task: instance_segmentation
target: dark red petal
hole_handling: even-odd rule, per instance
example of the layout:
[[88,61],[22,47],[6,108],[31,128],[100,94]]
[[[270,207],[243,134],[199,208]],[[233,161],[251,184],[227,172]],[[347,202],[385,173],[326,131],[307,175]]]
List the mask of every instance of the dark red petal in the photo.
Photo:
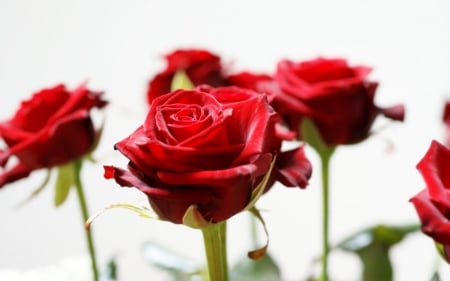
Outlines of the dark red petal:
[[298,187],[305,188],[307,185],[312,173],[312,166],[310,162],[306,157],[304,151],[304,146],[302,146],[292,150],[279,153],[277,157],[275,165],[274,174],[275,179],[284,185],[288,187]]
[[422,225],[422,231],[431,237],[438,242],[446,244],[450,244],[450,224],[449,219],[445,217],[442,213],[433,203],[430,198],[427,190],[425,189],[416,195],[410,200],[413,204],[420,218]]
[[167,189],[160,187],[152,186],[142,180],[129,171],[114,167],[115,166],[104,166],[104,177],[108,179],[114,179],[120,186],[125,187],[135,187],[144,193],[151,198],[155,197],[156,198],[171,200],[187,200],[196,201],[199,203],[206,203],[211,194],[205,190],[184,189],[178,188],[167,188]]
[[20,161],[17,165],[10,169],[2,171],[0,174],[0,188],[7,184],[26,177],[31,173],[32,169],[31,169],[27,166],[21,162]]

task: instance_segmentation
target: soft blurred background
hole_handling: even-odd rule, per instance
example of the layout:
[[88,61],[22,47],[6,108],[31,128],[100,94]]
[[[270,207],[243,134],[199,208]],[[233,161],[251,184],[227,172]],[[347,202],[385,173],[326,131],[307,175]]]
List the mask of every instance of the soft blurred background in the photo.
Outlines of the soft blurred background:
[[[232,70],[273,71],[277,61],[283,58],[302,60],[322,56],[347,58],[353,64],[362,64],[374,67],[371,77],[380,82],[375,102],[382,107],[402,102],[407,108],[406,122],[386,125],[386,120],[380,118],[373,127],[377,134],[361,144],[339,148],[332,160],[331,189],[331,241],[335,243],[358,230],[377,223],[396,224],[417,223],[418,219],[409,199],[425,186],[415,167],[433,139],[443,140],[442,110],[444,100],[450,97],[450,2],[445,0],[418,1],[360,0],[326,1],[229,1],[173,0],[166,1],[144,0],[114,1],[0,0],[0,119],[4,120],[12,115],[20,102],[39,89],[62,82],[73,88],[85,80],[92,89],[104,90],[110,102],[105,118],[106,124],[104,136],[96,153],[98,164],[85,164],[82,174],[91,213],[117,202],[147,206],[145,197],[133,189],[122,189],[112,181],[103,180],[103,164],[126,165],[125,159],[113,150],[113,145],[133,131],[143,120],[147,109],[145,94],[148,79],[165,66],[161,55],[181,47],[196,47],[208,49],[222,57]],[[76,196],[73,192],[66,203],[56,210],[53,205],[54,190],[51,185],[33,200],[21,207],[17,207],[43,181],[44,173],[37,172],[28,178],[0,189],[0,280],[50,280],[46,277],[30,279],[19,279],[17,272],[32,272],[39,268],[50,273],[55,266],[71,269],[70,281],[83,272],[75,267],[86,268],[87,253]],[[312,259],[321,253],[320,217],[320,176],[317,156],[308,147],[307,152],[316,169],[306,191],[275,186],[257,205],[263,212],[270,235],[269,251],[279,264],[286,281],[304,280],[309,272]],[[200,231],[142,218],[121,208],[105,212],[92,226],[101,266],[114,256],[118,264],[119,281],[163,281],[166,275],[148,264],[142,257],[142,244],[151,240],[195,261],[203,262],[204,256]],[[392,251],[396,281],[429,280],[438,258],[431,239],[421,234],[413,234]],[[247,226],[250,217],[241,213],[229,221],[229,259],[231,265],[253,247]],[[343,253],[333,253],[330,259],[332,280],[356,281],[360,269],[357,258]],[[450,266],[441,263],[442,280],[450,280]]]

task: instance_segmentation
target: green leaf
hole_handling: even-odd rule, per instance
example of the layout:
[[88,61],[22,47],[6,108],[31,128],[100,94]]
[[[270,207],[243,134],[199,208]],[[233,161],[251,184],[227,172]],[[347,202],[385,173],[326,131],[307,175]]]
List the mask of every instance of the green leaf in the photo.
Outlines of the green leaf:
[[272,257],[268,253],[261,258],[262,259],[257,260],[253,260],[246,257],[240,260],[231,268],[230,273],[230,280],[249,281],[281,281],[281,274],[279,268]]
[[195,276],[200,276],[206,269],[202,266],[191,259],[181,256],[177,253],[152,242],[146,242],[143,246],[142,251],[144,260],[148,262],[152,265],[160,269],[169,273],[173,278],[173,280],[182,281],[186,281],[193,280],[192,277]]
[[388,254],[389,250],[389,246],[385,245],[381,243],[374,243],[356,252],[361,260],[363,264],[363,275],[362,280],[369,281],[389,281],[393,280],[393,270],[391,262]]
[[184,70],[178,70],[175,74],[171,82],[171,91],[177,90],[179,89],[183,89],[187,90],[194,89],[194,84],[193,84]]
[[391,281],[393,277],[393,270],[389,255],[390,248],[403,240],[406,235],[420,230],[420,226],[415,224],[411,225],[399,226],[378,225],[360,231],[346,239],[337,245],[337,248],[354,253],[359,257],[363,265],[363,273],[362,280],[369,281]]
[[68,196],[70,189],[75,183],[75,176],[76,170],[73,163],[68,164],[59,166],[57,169],[58,173],[55,185],[55,192],[54,203],[57,208],[64,203]]
[[432,281],[441,281],[440,277],[438,272],[435,272],[432,277],[431,280]]
[[334,152],[335,148],[334,146],[329,146],[324,142],[320,133],[311,119],[307,118],[303,118],[301,122],[299,130],[303,140],[316,150],[322,157],[328,157]]
[[114,259],[111,259],[108,263],[105,269],[100,275],[100,281],[117,281],[117,265]]

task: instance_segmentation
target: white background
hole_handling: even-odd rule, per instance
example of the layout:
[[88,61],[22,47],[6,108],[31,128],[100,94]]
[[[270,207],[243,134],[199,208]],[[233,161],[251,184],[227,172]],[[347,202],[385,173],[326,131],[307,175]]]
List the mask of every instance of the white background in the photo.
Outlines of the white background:
[[[91,213],[116,202],[146,205],[146,197],[134,190],[121,188],[112,181],[103,180],[102,164],[125,165],[126,159],[112,150],[113,144],[129,134],[143,121],[147,108],[145,97],[147,80],[164,67],[162,55],[179,47],[204,47],[220,55],[233,70],[273,71],[277,61],[283,58],[302,60],[322,56],[348,58],[352,64],[365,64],[374,68],[371,78],[380,82],[375,102],[382,107],[402,102],[407,108],[406,122],[392,124],[363,143],[338,149],[332,161],[331,190],[331,241],[336,242],[355,231],[376,223],[400,224],[418,222],[415,211],[408,199],[425,186],[415,167],[433,139],[442,140],[444,130],[441,120],[443,102],[450,94],[450,2],[442,0],[420,1],[359,0],[329,1],[155,1],[147,0],[114,1],[0,0],[0,119],[5,120],[12,115],[22,99],[28,98],[34,91],[62,82],[73,88],[86,79],[92,89],[104,90],[111,103],[107,110],[104,137],[96,154],[99,164],[85,164],[83,176]],[[0,269],[26,270],[58,263],[65,258],[86,255],[85,244],[75,193],[71,193],[67,203],[58,209],[53,208],[53,190],[51,186],[26,206],[17,209],[16,205],[28,196],[42,181],[44,174],[36,171],[31,177],[5,187],[0,192]],[[308,148],[307,152],[315,168],[309,187],[305,191],[277,186],[259,202],[270,233],[270,251],[281,267],[286,281],[305,279],[312,258],[320,253],[320,178],[318,162],[314,152]],[[93,230],[101,265],[113,256],[117,257],[121,281],[163,280],[163,275],[143,261],[140,248],[144,241],[155,241],[197,261],[203,261],[203,247],[200,232],[184,227],[140,218],[133,213],[121,209],[107,212],[94,223]],[[431,239],[417,233],[392,251],[396,281],[429,280],[436,257]],[[247,228],[248,216],[239,214],[229,222],[229,259],[231,264],[251,247]],[[348,281],[357,280],[359,269],[357,261],[348,255],[331,255],[331,274],[337,280]],[[386,120],[379,118],[374,128],[384,127]],[[443,280],[450,280],[450,270],[443,271]]]

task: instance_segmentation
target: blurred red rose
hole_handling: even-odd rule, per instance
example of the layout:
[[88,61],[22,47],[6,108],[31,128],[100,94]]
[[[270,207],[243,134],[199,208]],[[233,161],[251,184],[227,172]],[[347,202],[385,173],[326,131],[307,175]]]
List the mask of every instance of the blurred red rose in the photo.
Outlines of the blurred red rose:
[[[83,85],[72,91],[67,90],[64,85],[58,85],[54,87],[42,90],[34,94],[31,99],[24,101],[11,119],[0,123],[0,137],[8,147],[0,151],[0,164],[4,168],[0,173],[0,187],[11,182],[28,176],[33,170],[57,166],[75,160],[88,153],[92,148],[96,139],[96,135],[90,115],[90,110],[95,107],[101,108],[108,103],[100,98],[102,93],[90,91]],[[17,161],[12,168],[7,167],[8,160],[13,156],[17,157]]]
[[220,57],[205,50],[197,49],[180,49],[166,55],[165,56],[167,65],[165,69],[154,77],[149,83],[147,93],[148,102],[150,103],[157,97],[171,91],[171,83],[176,72],[181,70],[185,71],[191,82],[196,86],[204,84],[215,86],[219,86],[223,85],[222,67]]
[[436,141],[432,141],[431,145],[422,160],[418,163],[417,168],[420,172],[425,182],[426,188],[412,198],[411,201],[414,205],[422,224],[422,231],[439,243],[443,245],[444,257],[450,262],[450,149],[441,144]]
[[444,107],[443,116],[442,116],[444,124],[445,124],[445,144],[448,146],[450,146],[450,101],[446,101]]
[[267,82],[273,81],[273,77],[267,74],[259,73],[254,73],[246,71],[230,75],[226,77],[226,80],[229,85],[232,85],[237,86],[243,88],[250,89],[255,91],[259,91],[262,83]]
[[[281,147],[281,140],[277,134],[279,117],[267,102],[265,96],[252,91],[234,87],[200,87],[193,90],[178,90],[154,99],[144,124],[128,137],[114,146],[129,159],[128,171],[111,166],[105,166],[105,178],[113,178],[122,186],[134,186],[146,194],[152,207],[162,219],[177,223],[183,223],[183,218],[189,207],[196,206],[203,217],[209,222],[216,223],[227,219],[241,211],[247,206],[254,190],[269,171],[271,163]],[[273,173],[273,177],[287,184],[305,186],[311,174],[311,165],[300,148],[279,155],[284,164]]]
[[345,59],[332,59],[318,58],[316,59],[297,63],[289,60],[283,60],[278,63],[275,79],[280,89],[273,88],[271,94],[275,96],[272,105],[285,119],[289,128],[297,131],[303,118],[308,117],[314,122],[326,144],[333,146],[341,144],[357,143],[368,137],[371,127],[378,114],[382,114],[387,117],[396,120],[404,120],[404,109],[402,104],[387,108],[380,108],[374,105],[374,100],[377,83],[366,80],[371,69],[363,66],[352,67],[348,65]]

